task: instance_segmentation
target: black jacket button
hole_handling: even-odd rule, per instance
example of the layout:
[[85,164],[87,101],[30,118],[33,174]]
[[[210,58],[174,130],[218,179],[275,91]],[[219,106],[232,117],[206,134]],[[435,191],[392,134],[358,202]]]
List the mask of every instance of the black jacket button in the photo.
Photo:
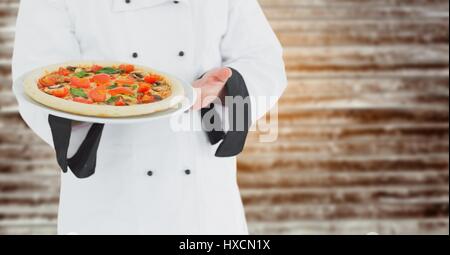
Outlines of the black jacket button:
[[185,174],[188,175],[192,174],[191,173],[191,170],[187,169],[186,171],[185,169]]
[[149,176],[153,176],[153,171],[148,171],[147,174]]
[[131,0],[125,0],[126,5],[127,4],[130,4],[131,2]]
[[174,4],[178,4],[180,2],[178,1],[173,1]]
[[185,52],[184,51],[180,51],[178,55],[181,57],[185,56]]
[[138,58],[138,53],[136,52],[135,51],[132,55],[133,58]]

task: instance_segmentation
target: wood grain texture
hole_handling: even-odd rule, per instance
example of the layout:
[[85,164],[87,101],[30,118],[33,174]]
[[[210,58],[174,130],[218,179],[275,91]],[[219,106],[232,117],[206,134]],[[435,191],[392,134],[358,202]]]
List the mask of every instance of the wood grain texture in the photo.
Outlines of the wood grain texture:
[[[386,234],[449,234],[449,228],[449,70],[449,2],[442,0],[259,0],[271,24],[284,46],[289,85],[279,104],[278,139],[273,143],[260,143],[261,131],[251,133],[245,151],[238,159],[239,181],[251,232],[257,234],[364,234],[370,232]],[[0,4],[0,234],[48,234],[56,232],[56,215],[59,197],[59,171],[54,159],[54,153],[26,127],[18,114],[17,105],[11,91],[11,59],[18,0],[3,0]]]

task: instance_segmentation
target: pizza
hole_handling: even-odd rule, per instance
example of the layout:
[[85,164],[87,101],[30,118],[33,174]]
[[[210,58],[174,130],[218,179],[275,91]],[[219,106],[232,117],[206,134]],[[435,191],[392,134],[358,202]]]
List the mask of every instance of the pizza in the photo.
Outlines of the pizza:
[[184,90],[180,81],[175,78],[146,67],[124,63],[104,62],[71,62],[38,69],[25,78],[25,93],[35,101],[52,108],[66,112],[82,115],[100,117],[126,117],[143,115],[166,110],[179,104],[183,98]]

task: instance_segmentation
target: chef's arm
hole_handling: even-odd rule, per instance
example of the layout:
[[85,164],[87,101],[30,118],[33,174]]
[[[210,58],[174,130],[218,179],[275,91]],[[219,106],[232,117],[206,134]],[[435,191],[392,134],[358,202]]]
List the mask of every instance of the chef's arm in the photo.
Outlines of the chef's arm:
[[220,143],[215,155],[219,157],[230,157],[235,156],[242,152],[250,126],[267,113],[276,103],[287,85],[286,75],[282,55],[282,48],[267,20],[257,0],[229,0],[230,7],[227,31],[221,43],[221,50],[223,61],[222,66],[231,69],[231,74],[226,83],[224,89],[226,99],[225,104],[229,114],[228,120],[214,109],[215,105],[202,109],[202,123],[215,122],[220,118],[224,122],[228,121],[228,125],[224,125],[223,130],[217,130],[207,131],[209,140],[213,144]]
[[[251,108],[252,122],[253,123],[266,114],[274,105],[285,89],[287,84],[285,69],[282,54],[282,48],[275,34],[269,24],[257,0],[230,0],[230,9],[228,25],[228,30],[222,41],[221,50],[224,61],[223,66],[230,67],[236,72],[240,74],[248,90],[249,95],[252,100]],[[257,103],[254,99],[260,98],[266,98],[267,103]]]
[[[20,3],[19,13],[17,18],[14,51],[12,62],[12,71],[13,79],[16,80],[23,74],[38,67],[59,63],[80,58],[80,49],[74,33],[74,29],[70,20],[70,15],[63,0],[22,0]],[[23,119],[31,129],[49,145],[53,146],[53,141],[48,118],[48,114],[24,102],[19,101],[19,111]],[[70,139],[74,141],[69,149],[69,154],[83,139],[90,125],[84,125],[75,126]]]

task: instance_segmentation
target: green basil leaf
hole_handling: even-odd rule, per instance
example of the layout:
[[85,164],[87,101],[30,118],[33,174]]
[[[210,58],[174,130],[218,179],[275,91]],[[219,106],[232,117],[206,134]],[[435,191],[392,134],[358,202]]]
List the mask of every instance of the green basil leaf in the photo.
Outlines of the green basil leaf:
[[119,86],[115,84],[113,85],[112,85],[106,88],[109,89],[113,89],[118,87]]
[[88,97],[84,91],[83,89],[79,88],[71,88],[70,91],[71,95],[73,95],[75,97],[82,97],[87,99]]
[[75,76],[79,78],[83,78],[89,75],[89,73],[83,70],[83,71],[78,72],[74,74]]
[[97,70],[97,74],[115,74],[120,73],[120,70],[114,69],[116,68],[109,67],[105,67],[103,68],[98,71]]
[[137,85],[133,85],[132,89],[133,87],[133,90],[135,90],[139,87]]
[[118,96],[113,96],[109,98],[106,102],[106,103],[111,104],[116,102],[119,98]]

